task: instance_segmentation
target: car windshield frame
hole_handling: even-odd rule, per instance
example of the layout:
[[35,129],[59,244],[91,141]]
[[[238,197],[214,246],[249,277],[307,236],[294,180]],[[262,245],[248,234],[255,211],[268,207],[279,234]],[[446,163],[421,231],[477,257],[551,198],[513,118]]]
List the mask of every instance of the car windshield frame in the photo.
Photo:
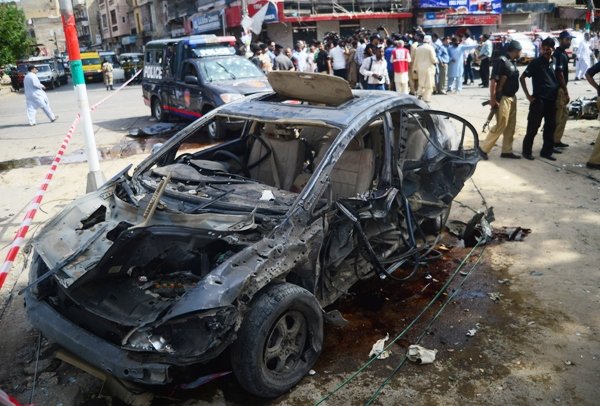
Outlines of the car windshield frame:
[[46,64],[42,64],[44,65],[35,65],[39,72],[50,72],[51,70],[50,66]]
[[203,81],[210,83],[222,82],[234,80],[257,79],[264,79],[265,75],[259,68],[247,59],[237,56],[228,56],[230,57],[208,58],[204,58],[197,61],[198,68]]
[[83,67],[84,66],[97,65],[101,65],[101,59],[99,58],[95,58],[83,58],[81,59]]

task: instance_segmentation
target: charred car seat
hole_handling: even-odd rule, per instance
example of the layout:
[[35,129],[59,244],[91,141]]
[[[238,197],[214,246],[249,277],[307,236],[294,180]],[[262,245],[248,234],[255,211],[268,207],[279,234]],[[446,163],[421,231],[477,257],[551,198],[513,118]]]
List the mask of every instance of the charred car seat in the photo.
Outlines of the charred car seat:
[[[337,200],[341,198],[353,198],[360,194],[367,192],[372,185],[375,172],[375,156],[373,150],[364,148],[364,142],[356,138],[352,140],[338,160],[331,172],[330,177],[330,183],[332,190],[333,199]],[[323,144],[315,161],[318,165],[324,157],[331,144]]]
[[277,131],[273,126],[266,125],[264,134],[252,144],[248,160],[248,165],[251,177],[259,182],[285,190],[291,190],[293,182],[297,175],[301,173],[305,157],[305,144],[292,132]]

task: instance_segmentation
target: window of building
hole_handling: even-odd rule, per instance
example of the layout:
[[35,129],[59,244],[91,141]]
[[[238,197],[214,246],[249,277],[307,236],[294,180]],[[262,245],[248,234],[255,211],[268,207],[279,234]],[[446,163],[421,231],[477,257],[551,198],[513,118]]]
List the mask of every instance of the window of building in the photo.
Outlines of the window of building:
[[124,17],[122,17],[122,23],[125,23],[126,22],[126,18]]
[[294,23],[292,29],[293,37],[293,41],[294,45],[297,41],[304,41],[307,45],[308,48],[312,41],[317,40],[317,32],[316,23],[311,22],[309,23]]
[[353,36],[356,31],[360,29],[360,25],[359,22],[340,22],[340,37],[344,38]]
[[106,28],[108,24],[107,21],[107,16],[106,14],[102,14],[102,27],[105,28]]
[[117,23],[116,12],[115,10],[111,10],[110,13],[111,24],[114,25],[118,24]]

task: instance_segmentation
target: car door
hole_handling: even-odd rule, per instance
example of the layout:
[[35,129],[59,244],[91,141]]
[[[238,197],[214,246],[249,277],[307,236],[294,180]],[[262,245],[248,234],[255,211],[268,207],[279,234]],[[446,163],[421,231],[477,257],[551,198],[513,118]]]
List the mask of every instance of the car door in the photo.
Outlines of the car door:
[[176,114],[188,119],[195,119],[201,117],[202,107],[202,88],[199,74],[196,63],[192,60],[187,60],[183,62],[180,74],[176,79],[172,96],[172,104]]

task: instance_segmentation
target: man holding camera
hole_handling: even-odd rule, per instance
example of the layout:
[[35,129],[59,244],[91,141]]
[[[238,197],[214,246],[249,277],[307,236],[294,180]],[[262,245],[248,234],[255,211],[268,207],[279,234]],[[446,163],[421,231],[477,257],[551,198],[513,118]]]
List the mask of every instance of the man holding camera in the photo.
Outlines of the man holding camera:
[[513,153],[512,146],[516,123],[517,104],[516,93],[519,88],[519,73],[516,62],[519,60],[522,48],[519,42],[513,40],[507,46],[507,53],[495,61],[492,71],[490,85],[490,99],[489,104],[492,109],[497,108],[497,119],[496,124],[490,131],[487,137],[480,146],[483,158],[487,160],[487,155],[493,147],[500,136],[503,135],[501,158],[520,159],[519,155]]

